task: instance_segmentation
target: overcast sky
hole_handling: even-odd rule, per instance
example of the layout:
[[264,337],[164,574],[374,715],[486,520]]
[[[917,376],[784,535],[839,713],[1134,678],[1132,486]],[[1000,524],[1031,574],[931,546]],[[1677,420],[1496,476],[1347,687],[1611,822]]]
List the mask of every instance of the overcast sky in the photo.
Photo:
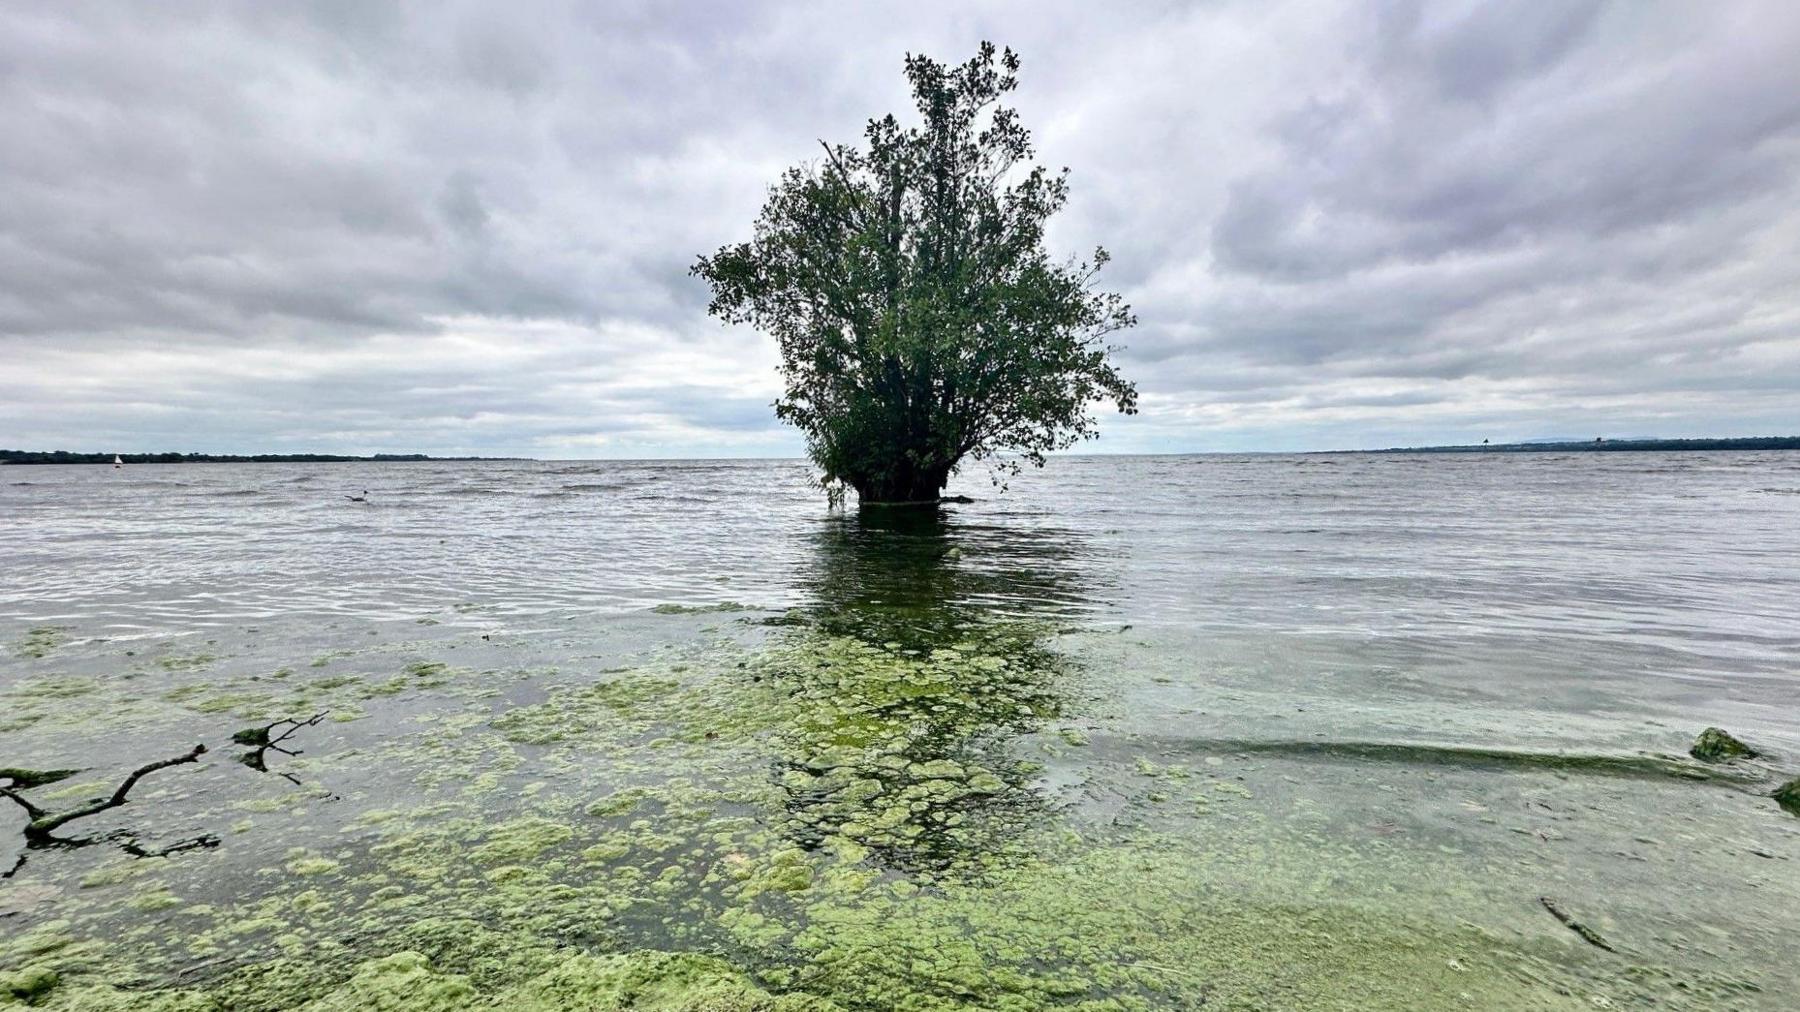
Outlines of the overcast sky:
[[854,141],[867,117],[907,108],[900,61],[908,50],[961,61],[986,37],[1023,54],[1020,108],[1047,164],[1072,168],[1073,199],[1051,235],[1061,252],[1104,243],[1116,256],[1108,276],[1140,315],[1122,362],[1142,390],[1142,415],[1106,418],[1096,451],[1346,448],[1543,437],[1800,433],[1800,2],[1275,3],[572,3],[0,3],[0,446],[39,449],[484,453],[560,457],[796,454],[801,442],[772,419],[776,355],[769,339],[706,318],[704,285],[686,275],[695,255],[747,236],[767,183],[826,139]]

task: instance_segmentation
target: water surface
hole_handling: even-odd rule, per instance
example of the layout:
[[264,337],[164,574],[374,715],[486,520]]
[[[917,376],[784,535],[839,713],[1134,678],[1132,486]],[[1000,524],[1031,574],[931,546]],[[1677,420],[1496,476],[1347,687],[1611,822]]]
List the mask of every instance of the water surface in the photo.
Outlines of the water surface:
[[[431,973],[527,1008],[567,953],[705,953],[750,988],[851,1007],[1520,1007],[1782,1008],[1800,925],[1800,823],[1764,795],[1800,762],[1800,453],[1064,457],[999,494],[976,474],[955,487],[978,501],[928,512],[830,512],[801,461],[527,462],[0,468],[0,765],[84,768],[74,787],[108,788],[122,770],[206,740],[208,761],[145,781],[141,801],[90,820],[87,837],[126,833],[152,849],[211,834],[219,845],[142,860],[110,840],[66,851],[0,844],[2,863],[27,859],[0,889],[0,920],[35,942],[0,951],[0,967],[63,961],[67,1007],[135,1007],[174,986],[228,996],[227,1007],[300,1008],[308,990],[255,991],[273,957],[302,958],[325,992],[346,995],[401,971],[370,961],[405,948]],[[234,730],[326,711],[262,771],[229,761]],[[1689,761],[1685,746],[1707,724],[1726,725],[1765,756],[1718,769]],[[541,962],[487,971],[466,940],[480,935]],[[1607,940],[1592,946],[1548,912],[1544,897]],[[335,926],[355,923],[362,942],[326,944]],[[947,930],[968,952],[935,963]],[[1132,925],[1162,917],[1171,925],[1153,941]],[[1318,964],[1294,978],[1269,960]]]

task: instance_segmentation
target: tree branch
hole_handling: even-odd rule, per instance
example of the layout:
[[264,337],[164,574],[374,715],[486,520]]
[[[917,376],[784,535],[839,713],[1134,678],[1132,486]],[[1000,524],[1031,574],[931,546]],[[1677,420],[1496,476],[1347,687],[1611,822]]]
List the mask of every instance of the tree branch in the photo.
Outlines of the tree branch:
[[[288,755],[297,755],[301,753],[278,747],[281,743],[304,727],[317,725],[330,711],[322,711],[306,719],[284,718],[260,727],[252,727],[235,733],[232,740],[236,743],[261,749],[273,749]],[[280,734],[271,736],[271,731],[283,725],[288,725]]]
[[35,821],[44,817],[45,811],[15,792],[9,787],[0,787],[0,794],[12,800],[22,807],[30,820]]
[[165,768],[197,761],[206,751],[204,744],[199,744],[183,755],[146,764],[131,772],[109,797],[97,799],[63,813],[47,814],[6,789],[6,793],[30,811],[36,809],[39,813],[24,830],[28,839],[41,840],[49,838],[53,831],[69,822],[127,804],[129,792],[142,777]]

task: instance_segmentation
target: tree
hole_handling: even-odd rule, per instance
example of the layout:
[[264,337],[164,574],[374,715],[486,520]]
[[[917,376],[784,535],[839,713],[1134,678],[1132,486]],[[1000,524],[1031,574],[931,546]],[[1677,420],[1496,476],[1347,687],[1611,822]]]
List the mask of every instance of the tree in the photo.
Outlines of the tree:
[[974,58],[956,68],[909,54],[904,67],[922,122],[905,128],[891,115],[868,122],[862,147],[822,143],[824,159],[790,169],[771,188],[750,240],[699,258],[691,270],[712,287],[711,313],[729,323],[749,324],[777,338],[786,388],[775,413],[802,430],[828,489],[854,488],[862,502],[934,502],[964,458],[995,462],[998,473],[1017,473],[1022,460],[1042,467],[1046,453],[1097,435],[1090,407],[1105,400],[1135,414],[1136,390],[1111,364],[1105,336],[1137,322],[1120,295],[1095,291],[1095,276],[1110,258],[1098,248],[1088,260],[1053,260],[1045,247],[1045,224],[1068,200],[1068,173],[1033,165],[1030,134],[1000,99],[1017,87],[1018,57],[984,42]]

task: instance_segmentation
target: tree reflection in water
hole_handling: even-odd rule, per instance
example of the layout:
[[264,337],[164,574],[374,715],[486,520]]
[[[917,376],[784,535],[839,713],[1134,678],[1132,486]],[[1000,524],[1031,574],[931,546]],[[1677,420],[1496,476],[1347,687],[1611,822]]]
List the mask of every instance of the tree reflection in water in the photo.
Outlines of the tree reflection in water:
[[869,848],[889,866],[907,870],[977,869],[1002,859],[1019,826],[1041,813],[1042,801],[1031,785],[1039,768],[1019,754],[1013,739],[1060,715],[1074,670],[1050,642],[1057,622],[1092,606],[1081,595],[1082,544],[1068,532],[967,526],[938,510],[886,509],[835,517],[817,532],[814,564],[801,580],[815,598],[800,628],[766,657],[757,670],[786,701],[787,721],[778,735],[773,769],[785,797],[786,832],[807,848],[833,841]]

